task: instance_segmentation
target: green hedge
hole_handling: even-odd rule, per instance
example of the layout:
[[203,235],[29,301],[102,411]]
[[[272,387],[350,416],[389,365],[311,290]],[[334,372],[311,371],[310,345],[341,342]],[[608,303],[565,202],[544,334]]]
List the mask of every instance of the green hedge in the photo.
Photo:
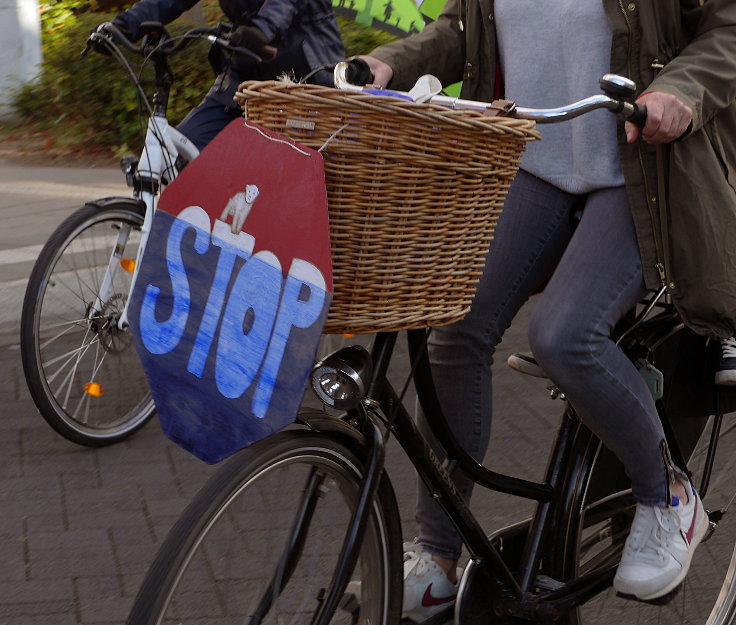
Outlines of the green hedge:
[[[48,134],[52,151],[61,152],[89,148],[110,150],[116,154],[139,150],[142,140],[141,118],[136,92],[123,69],[114,59],[92,52],[82,58],[81,53],[88,35],[95,26],[112,18],[117,13],[89,12],[90,5],[76,0],[65,0],[46,7],[42,14],[42,39],[44,60],[39,78],[14,92],[12,103],[23,132]],[[195,42],[171,61],[176,81],[170,99],[169,118],[174,123],[180,121],[188,111],[200,101],[212,83],[213,74],[207,60],[208,42]],[[364,53],[393,37],[385,33],[340,19],[340,26],[348,55]],[[176,34],[194,26],[181,19],[169,26],[169,33]],[[152,90],[152,67],[146,66],[142,74],[150,97]],[[127,57],[137,73],[141,70],[139,57]],[[215,19],[218,12],[210,6],[204,8],[208,17]]]

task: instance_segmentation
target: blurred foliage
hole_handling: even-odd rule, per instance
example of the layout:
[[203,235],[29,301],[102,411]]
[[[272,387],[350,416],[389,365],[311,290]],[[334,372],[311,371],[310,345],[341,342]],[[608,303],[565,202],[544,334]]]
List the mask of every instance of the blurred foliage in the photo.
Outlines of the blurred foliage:
[[338,18],[338,23],[345,48],[348,57],[360,54],[366,54],[378,46],[396,40],[397,37],[386,32],[376,29],[364,26],[356,22],[347,20],[343,18]]
[[[99,24],[109,20],[130,4],[116,0],[53,0],[41,6],[43,61],[39,78],[15,91],[12,102],[17,122],[10,132],[45,136],[45,150],[56,153],[96,150],[103,150],[117,155],[140,150],[146,116],[139,108],[137,92],[123,68],[111,57],[91,52],[86,57],[81,56],[88,34]],[[195,42],[171,60],[175,79],[169,106],[169,119],[175,125],[200,101],[210,86],[214,77],[207,59],[207,42]],[[340,26],[348,56],[367,52],[376,46],[394,39],[392,35],[340,19]],[[172,35],[179,34],[196,25],[215,24],[223,17],[215,0],[205,0],[198,5],[194,16],[187,14],[167,27]],[[125,53],[134,73],[142,78],[149,99],[153,91],[153,69],[149,66],[141,67],[142,58]]]
[[[106,147],[118,152],[139,148],[141,141],[141,123],[146,123],[140,116],[137,92],[126,72],[113,58],[92,51],[82,58],[81,53],[90,32],[98,25],[113,18],[119,11],[108,13],[91,11],[89,3],[78,0],[64,0],[42,6],[42,41],[44,58],[39,78],[15,91],[12,103],[18,118],[27,132],[47,132],[56,151]],[[175,122],[181,120],[191,107],[201,100],[212,79],[212,73],[207,58],[207,44],[196,42],[172,60],[175,82],[170,101],[170,117]],[[142,68],[142,58],[126,54],[133,72],[141,78],[148,97],[152,94],[153,69],[148,65]],[[194,25],[181,19],[168,30],[173,35],[183,32]]]

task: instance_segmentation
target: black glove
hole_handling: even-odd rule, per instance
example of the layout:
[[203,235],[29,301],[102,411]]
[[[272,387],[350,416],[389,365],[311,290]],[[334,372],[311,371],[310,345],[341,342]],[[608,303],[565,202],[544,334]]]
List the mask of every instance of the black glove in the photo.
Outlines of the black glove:
[[251,26],[241,25],[235,27],[231,32],[229,38],[229,43],[231,47],[235,47],[244,48],[253,52],[264,60],[270,60],[274,58],[276,54],[276,49],[270,46],[265,34],[257,26]]
[[[99,25],[92,31],[92,35],[97,34],[113,40],[117,40],[116,34],[109,26],[114,26],[123,35],[132,41],[132,35],[128,29],[114,20],[111,22],[106,22]],[[106,56],[111,56],[110,47],[99,37],[95,36],[91,36],[88,42],[89,47],[97,52]]]
[[111,53],[109,46],[101,38],[95,35],[100,35],[112,38],[113,36],[109,29],[108,30],[109,23],[106,22],[99,25],[91,31],[91,35],[88,41],[88,47],[101,54],[110,57]]
[[348,62],[348,68],[346,74],[346,78],[351,84],[360,86],[373,83],[374,77],[366,61],[358,57],[353,57]]

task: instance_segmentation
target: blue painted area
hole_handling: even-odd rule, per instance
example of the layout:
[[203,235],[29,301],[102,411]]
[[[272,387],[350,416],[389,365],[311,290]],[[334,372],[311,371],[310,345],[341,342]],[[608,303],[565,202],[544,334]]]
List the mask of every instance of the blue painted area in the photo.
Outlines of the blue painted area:
[[415,101],[405,93],[384,89],[364,89],[362,93],[368,93],[373,95],[394,97],[406,100],[411,102]]
[[189,230],[195,233],[194,250],[200,254],[206,253],[209,248],[209,234],[205,233],[183,220],[174,220],[167,241],[166,261],[172,297],[171,314],[166,320],[157,321],[155,313],[156,303],[162,289],[152,284],[147,286],[140,316],[141,337],[147,350],[154,354],[163,354],[172,351],[181,340],[185,328],[190,306],[190,289],[180,250],[184,234]]
[[[215,378],[219,390],[225,397],[234,398],[240,397],[252,384],[257,378],[264,359],[279,308],[279,300],[282,283],[282,275],[280,267],[271,265],[260,260],[256,256],[249,260],[238,274],[229,298],[223,319],[217,351]],[[249,327],[244,331],[244,323],[248,323]]]
[[214,277],[198,332],[196,341],[188,363],[187,370],[197,376],[201,378],[221,316],[228,284],[232,275],[236,260],[238,256],[237,251],[231,246],[223,244],[219,239],[213,237],[212,242],[221,249]]
[[217,238],[204,229],[210,221],[201,220],[185,221],[159,210],[154,217],[152,229],[131,302],[129,314],[133,336],[149,382],[164,432],[173,440],[206,462],[213,463],[293,422],[301,402],[331,299],[318,269],[308,263],[294,259],[285,279],[277,258],[264,250],[253,255]]
[[253,402],[253,411],[256,416],[264,418],[269,406],[273,391],[276,387],[278,374],[293,329],[307,329],[317,321],[322,313],[326,296],[323,283],[321,289],[312,285],[304,289],[306,282],[290,273],[287,277],[273,333],[259,379]]

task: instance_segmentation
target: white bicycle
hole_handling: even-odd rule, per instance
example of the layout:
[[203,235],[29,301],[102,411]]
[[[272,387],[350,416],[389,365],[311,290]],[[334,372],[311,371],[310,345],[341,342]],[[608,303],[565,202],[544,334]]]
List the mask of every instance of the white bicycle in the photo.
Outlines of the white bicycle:
[[[194,40],[206,39],[236,53],[254,55],[249,51],[228,46],[229,25],[222,24],[216,28],[196,28],[175,39],[158,23],[142,24],[144,36],[140,45],[134,44],[109,23],[91,34],[84,52],[104,46],[125,68],[148,107],[149,120],[141,157],[124,157],[120,165],[133,192],[132,197],[107,197],[88,202],[60,224],[46,243],[34,265],[23,302],[20,342],[24,374],[32,397],[43,418],[60,434],[74,443],[90,446],[104,446],[124,439],[143,426],[153,415],[154,405],[142,367],[135,350],[126,319],[126,310],[160,193],[200,151],[168,122],[166,114],[173,77],[168,60]],[[121,47],[152,61],[155,69],[155,93],[149,106],[139,80],[122,53]]]

